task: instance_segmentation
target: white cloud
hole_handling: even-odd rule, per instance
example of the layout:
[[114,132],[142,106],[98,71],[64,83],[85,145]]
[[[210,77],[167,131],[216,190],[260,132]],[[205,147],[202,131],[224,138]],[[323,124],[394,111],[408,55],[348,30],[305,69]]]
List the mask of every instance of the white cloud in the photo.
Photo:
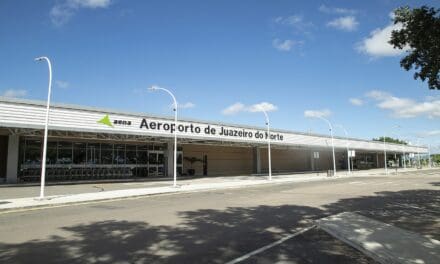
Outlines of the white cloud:
[[313,28],[313,23],[304,20],[303,16],[299,15],[290,15],[292,16],[284,17],[280,16],[274,19],[275,23],[282,25],[285,25],[294,28],[296,31],[304,33],[308,33],[308,31],[312,26]]
[[334,7],[329,7],[325,5],[321,5],[318,9],[319,11],[323,13],[334,14],[353,14],[357,13],[357,10],[344,8]]
[[304,116],[307,117],[329,117],[332,113],[331,111],[327,109],[322,109],[324,110],[308,110],[304,111]]
[[352,105],[358,106],[362,106],[364,103],[362,99],[356,98],[350,98],[349,101]]
[[55,83],[57,87],[63,89],[67,89],[69,87],[69,83],[65,81],[57,80],[56,79]]
[[226,115],[232,115],[245,110],[245,105],[239,102],[238,102],[234,104],[229,106],[222,111],[223,114]]
[[222,109],[222,114],[227,115],[231,115],[236,114],[240,112],[262,112],[263,110],[267,112],[275,111],[279,108],[278,107],[270,103],[266,102],[262,102],[258,104],[247,106],[239,102],[236,103],[231,105],[223,110]]
[[433,130],[431,131],[424,131],[419,133],[419,135],[423,136],[424,137],[431,137],[440,136],[440,130]]
[[63,0],[65,1],[60,1],[55,4],[50,11],[50,16],[52,23],[56,26],[61,26],[67,23],[79,9],[83,8],[88,9],[107,8],[110,4],[112,0]]
[[391,32],[394,30],[398,30],[402,28],[402,24],[390,24],[384,28],[380,28],[376,29],[370,33],[370,36],[366,38],[361,42],[357,44],[356,49],[360,52],[374,57],[397,56],[403,54],[409,48],[399,49],[395,49],[392,45],[388,43],[391,38]]
[[327,26],[342,30],[347,31],[352,31],[356,30],[359,24],[354,16],[346,16],[344,17],[340,17],[328,22],[327,25]]
[[27,91],[22,89],[8,89],[1,93],[0,96],[7,97],[25,97],[27,95]]
[[303,17],[299,15],[294,15],[287,17],[283,17],[281,16],[276,18],[275,21],[277,23],[287,25],[295,25],[303,23]]
[[381,99],[387,98],[391,96],[389,93],[382,91],[376,90],[372,90],[372,91],[367,92],[365,96],[370,98],[378,100],[383,100]]
[[247,110],[250,112],[260,112],[264,111],[268,112],[275,111],[279,108],[278,107],[270,103],[266,102],[261,102],[263,103],[256,104],[249,106]]
[[428,98],[424,101],[417,101],[413,99],[407,98],[396,97],[389,93],[381,91],[374,90],[367,93],[366,96],[376,101],[376,105],[378,108],[386,110],[391,112],[392,116],[398,118],[411,118],[420,116],[424,116],[430,118],[440,118],[440,99],[432,98]]
[[187,103],[179,104],[178,102],[178,108],[183,109],[187,109],[196,107],[195,106],[195,104],[191,102],[185,102]]
[[283,41],[279,39],[274,39],[272,45],[273,43],[273,47],[281,51],[289,51],[295,46],[302,45],[303,43],[302,41],[298,41],[290,40],[288,39]]
[[87,8],[104,8],[109,6],[110,4],[110,0],[70,0],[67,2],[69,2],[74,6],[82,7]]
[[73,11],[71,9],[64,7],[60,5],[54,5],[50,11],[50,15],[51,21],[55,26],[61,26],[67,23],[73,15]]

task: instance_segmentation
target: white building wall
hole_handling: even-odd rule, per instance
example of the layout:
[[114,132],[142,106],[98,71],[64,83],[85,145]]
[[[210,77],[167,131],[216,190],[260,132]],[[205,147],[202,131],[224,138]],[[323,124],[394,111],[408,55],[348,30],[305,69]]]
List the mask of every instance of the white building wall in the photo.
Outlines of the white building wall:
[[[163,128],[172,125],[174,121],[170,118],[162,118],[140,114],[125,113],[73,106],[60,106],[51,107],[49,129],[53,130],[119,134],[127,134],[171,138],[173,135],[172,131]],[[199,121],[183,120],[178,123],[183,127],[197,127],[199,132],[184,131],[178,133],[179,138],[228,142],[237,142],[251,144],[266,144],[265,128],[260,128],[204,122]],[[45,105],[40,102],[0,98],[0,127],[17,128],[26,128],[43,129],[45,113]],[[270,133],[275,137],[272,141],[272,145],[331,148],[331,140],[328,136],[297,133],[289,131],[274,130]],[[365,140],[349,139],[349,147],[356,150],[375,151],[383,151],[384,147],[382,142],[369,141]],[[427,153],[427,147],[407,146],[392,144],[385,144],[388,152]],[[107,115],[111,122],[124,120],[125,124],[116,124],[109,126],[97,122]],[[335,148],[345,149],[347,142],[344,138],[334,138]],[[253,136],[225,135],[218,134],[223,130],[232,130],[242,134],[247,133]],[[162,128],[144,127],[142,122],[144,118],[148,122],[160,123]],[[262,135],[258,138],[254,135]]]

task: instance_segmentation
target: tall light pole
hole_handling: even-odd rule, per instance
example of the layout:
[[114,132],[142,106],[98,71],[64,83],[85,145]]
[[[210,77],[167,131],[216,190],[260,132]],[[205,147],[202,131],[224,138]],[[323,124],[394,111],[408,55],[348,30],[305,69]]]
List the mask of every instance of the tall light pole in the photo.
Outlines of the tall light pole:
[[319,115],[317,115],[312,117],[320,118],[328,124],[331,136],[332,149],[333,157],[333,166],[334,176],[336,176],[336,170],[335,153],[334,144],[333,133],[333,129],[331,124],[330,121]]
[[428,147],[428,158],[429,168],[432,168],[431,153],[431,144],[429,144]]
[[156,86],[152,86],[148,89],[152,91],[161,90],[167,93],[172,97],[174,104],[173,108],[174,114],[174,152],[173,177],[173,187],[177,187],[177,128],[178,130],[177,123],[177,109],[178,105],[175,96],[168,90],[164,88]]
[[[431,156],[432,152],[432,148],[433,148],[435,152],[435,149],[440,149],[440,144],[439,146],[435,146],[435,144],[440,143],[440,141],[438,142],[432,142],[428,145],[428,149],[429,161],[430,168],[432,168],[432,160]],[[434,143],[434,147],[433,145]]]
[[387,164],[387,160],[386,145],[386,133],[385,133],[383,138],[384,154],[384,160],[385,174],[388,174]]
[[[403,160],[403,164],[405,170],[406,168],[406,155],[405,148],[403,142],[404,142],[403,140],[397,133],[393,132],[394,135],[396,135],[397,139],[401,141],[402,142],[401,146],[402,144]],[[393,127],[400,128],[402,127],[400,125],[396,125]]]
[[272,179],[271,162],[271,147],[270,130],[270,123],[269,118],[266,111],[265,110],[261,108],[261,110],[264,114],[266,119],[267,133],[268,152],[268,161],[269,177],[269,181],[273,180]]
[[339,127],[344,131],[346,138],[346,143],[347,157],[348,173],[351,174],[350,164],[349,149],[348,133],[346,129],[341,125],[340,124],[338,125],[334,125],[338,127]]
[[404,168],[405,170],[407,166],[406,165],[406,156],[405,145],[403,144],[404,140],[401,136],[401,139],[400,139],[402,143],[401,145],[403,154],[403,162]]
[[41,175],[40,195],[39,197],[40,199],[44,199],[45,178],[46,170],[46,162],[47,148],[48,126],[49,119],[50,103],[51,96],[52,76],[52,70],[51,63],[48,57],[42,56],[44,57],[41,57],[35,58],[35,61],[41,61],[45,60],[48,63],[49,77],[48,92],[46,110],[45,122],[43,150],[42,164]]
[[416,144],[417,148],[418,160],[418,167],[421,167],[420,155],[419,146],[421,138],[417,138]]

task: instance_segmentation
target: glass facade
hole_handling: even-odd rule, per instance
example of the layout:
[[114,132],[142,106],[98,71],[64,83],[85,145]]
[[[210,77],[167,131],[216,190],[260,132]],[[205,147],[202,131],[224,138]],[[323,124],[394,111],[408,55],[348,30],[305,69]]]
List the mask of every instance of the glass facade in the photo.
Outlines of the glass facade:
[[0,183],[6,180],[6,173],[7,167],[6,169],[7,164],[8,146],[8,137],[6,136],[0,136]]
[[366,154],[357,154],[357,156],[352,160],[353,164],[353,167],[357,169],[369,169],[377,167],[376,161],[377,162],[376,158],[376,154],[370,154],[364,153]]
[[[47,171],[46,176],[48,181],[53,180],[74,180],[132,178],[137,177],[159,177],[166,175],[166,159],[164,153],[166,145],[162,144],[133,144],[111,143],[107,142],[103,143],[95,142],[59,140],[49,140],[47,151]],[[40,177],[41,168],[42,140],[33,138],[22,138],[20,142],[19,163],[19,173],[18,177],[23,181],[37,181]]]

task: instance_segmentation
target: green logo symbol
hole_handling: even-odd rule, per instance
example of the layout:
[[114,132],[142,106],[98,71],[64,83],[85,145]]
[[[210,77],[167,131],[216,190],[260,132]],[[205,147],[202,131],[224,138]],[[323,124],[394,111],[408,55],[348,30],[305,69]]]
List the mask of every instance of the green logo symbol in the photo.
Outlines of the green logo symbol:
[[111,123],[108,113],[107,115],[105,115],[102,119],[97,122],[98,123],[100,123],[106,125],[110,127],[113,127],[112,121]]

